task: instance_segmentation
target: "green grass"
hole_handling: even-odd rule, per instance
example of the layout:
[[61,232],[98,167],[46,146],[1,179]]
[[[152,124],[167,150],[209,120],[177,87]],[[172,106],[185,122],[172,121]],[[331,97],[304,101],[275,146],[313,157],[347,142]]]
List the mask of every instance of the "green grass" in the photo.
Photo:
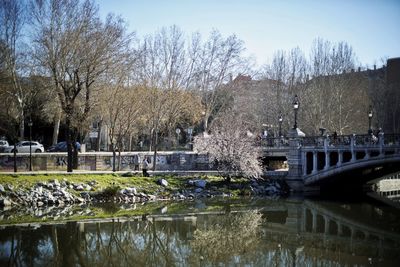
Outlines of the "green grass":
[[[77,184],[82,183],[88,183],[91,181],[95,180],[96,184],[94,188],[95,191],[101,191],[112,188],[120,188],[133,187],[137,188],[139,192],[150,194],[161,193],[167,195],[171,192],[187,188],[188,186],[188,180],[201,178],[208,181],[208,187],[215,186],[220,187],[225,184],[223,178],[214,176],[195,177],[179,176],[168,175],[166,176],[155,176],[151,177],[133,176],[125,174],[69,174],[65,175],[61,174],[35,174],[31,175],[23,174],[0,174],[0,184],[4,185],[11,184],[15,188],[28,189],[30,188],[39,182],[49,182],[55,179],[61,182],[66,179],[68,182]],[[169,185],[166,189],[157,184],[157,180],[162,178],[167,180]],[[239,180],[235,180],[231,183],[240,183],[244,182],[240,179]]]
[[97,189],[103,189],[112,186],[118,186],[122,187],[133,186],[147,186],[151,185],[155,183],[155,179],[151,177],[148,178],[136,176],[130,177],[124,177],[120,175],[114,174],[103,174],[99,175],[93,174],[74,174],[64,175],[60,174],[42,175],[17,175],[19,174],[8,175],[0,174],[0,183],[4,185],[5,184],[10,184],[24,188],[28,188],[34,185],[38,182],[48,182],[52,180],[57,179],[60,183],[64,178],[71,183],[87,183],[91,181],[95,180],[97,184]]

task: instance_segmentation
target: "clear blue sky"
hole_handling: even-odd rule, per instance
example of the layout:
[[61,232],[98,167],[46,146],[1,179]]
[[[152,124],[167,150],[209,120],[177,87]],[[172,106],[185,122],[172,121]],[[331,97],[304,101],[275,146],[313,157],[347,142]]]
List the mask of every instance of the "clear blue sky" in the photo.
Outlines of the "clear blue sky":
[[97,0],[101,14],[105,16],[109,12],[120,15],[129,23],[130,30],[135,31],[140,36],[151,34],[165,26],[178,25],[187,35],[199,30],[205,38],[212,29],[217,29],[225,36],[234,33],[245,42],[246,54],[255,56],[258,66],[269,62],[275,50],[289,50],[297,46],[301,48],[307,55],[314,39],[320,37],[332,42],[347,41],[353,48],[361,64],[371,66],[376,63],[381,66],[381,58],[388,57],[400,57],[400,0],[297,0],[278,0],[274,1],[262,0]]

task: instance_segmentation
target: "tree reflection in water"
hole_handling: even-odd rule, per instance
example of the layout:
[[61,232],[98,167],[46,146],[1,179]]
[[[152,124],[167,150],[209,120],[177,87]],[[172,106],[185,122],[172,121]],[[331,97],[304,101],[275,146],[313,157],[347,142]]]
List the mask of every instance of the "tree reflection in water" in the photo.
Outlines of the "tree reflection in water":
[[[140,217],[133,217],[117,220],[82,222],[72,222],[31,226],[12,226],[0,228],[0,266],[220,266],[244,265],[253,266],[312,266],[367,265],[394,266],[400,259],[398,252],[400,248],[400,217],[398,212],[388,209],[378,209],[372,205],[341,205],[308,201],[302,202],[261,202],[255,207],[235,208],[233,204],[230,209],[183,214],[149,216],[144,218]],[[384,221],[389,221],[388,227],[384,226]]]
[[194,232],[193,239],[191,243],[193,251],[191,256],[191,260],[199,259],[202,261],[208,261],[208,263],[215,264],[221,262],[232,264],[236,264],[240,263],[240,258],[243,257],[252,258],[257,250],[256,248],[260,245],[260,226],[262,219],[262,215],[257,211],[249,211],[251,212],[239,214],[228,214],[228,215],[216,218]]

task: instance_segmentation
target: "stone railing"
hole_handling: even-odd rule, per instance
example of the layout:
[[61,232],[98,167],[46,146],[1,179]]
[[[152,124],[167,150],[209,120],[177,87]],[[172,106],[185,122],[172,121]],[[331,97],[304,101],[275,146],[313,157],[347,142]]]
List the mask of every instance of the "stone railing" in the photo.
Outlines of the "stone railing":
[[260,139],[259,145],[263,147],[288,147],[289,145],[289,139],[285,137],[281,136],[283,137],[279,137],[265,138]]

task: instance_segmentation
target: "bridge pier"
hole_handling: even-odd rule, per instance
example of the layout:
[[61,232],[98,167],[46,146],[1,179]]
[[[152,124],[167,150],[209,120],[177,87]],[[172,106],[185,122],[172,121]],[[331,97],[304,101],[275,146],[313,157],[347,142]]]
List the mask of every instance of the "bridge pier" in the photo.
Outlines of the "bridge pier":
[[324,233],[325,235],[329,235],[329,221],[330,221],[328,217],[325,215],[323,216],[324,220]]
[[364,159],[368,160],[370,157],[370,150],[369,149],[365,149],[365,155]]
[[336,166],[338,167],[342,167],[341,166],[343,163],[343,151],[338,151],[338,161]]
[[318,169],[318,152],[314,151],[313,154],[313,167],[312,174],[316,174],[318,170],[317,167]]
[[356,153],[354,148],[355,146],[355,137],[354,133],[351,137],[350,145],[351,157],[350,163],[351,162],[355,162],[356,160]]
[[317,233],[317,214],[315,210],[311,210],[312,218],[312,233]]
[[290,130],[288,134],[289,140],[289,150],[287,159],[289,167],[288,174],[286,178],[286,182],[293,191],[304,191],[304,182],[302,178],[303,174],[303,164],[301,152],[301,140],[305,135],[300,129],[296,128]]
[[337,234],[338,236],[342,236],[343,234],[343,227],[341,223],[339,221],[337,224]]
[[324,170],[325,170],[329,169],[330,165],[330,152],[326,151],[325,151],[325,165]]

